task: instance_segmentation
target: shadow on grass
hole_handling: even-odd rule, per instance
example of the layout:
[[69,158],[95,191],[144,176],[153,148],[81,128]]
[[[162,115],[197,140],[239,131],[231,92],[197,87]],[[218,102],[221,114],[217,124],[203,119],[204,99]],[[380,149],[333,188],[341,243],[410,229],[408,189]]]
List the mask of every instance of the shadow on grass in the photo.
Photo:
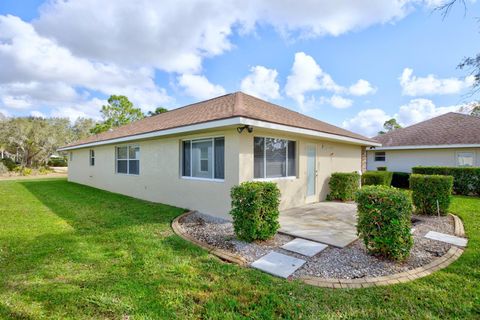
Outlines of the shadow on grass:
[[[0,236],[0,254],[1,291],[15,293],[14,297],[21,296],[27,300],[41,305],[41,310],[53,313],[61,309],[69,314],[87,314],[109,318],[129,314],[134,309],[143,309],[146,314],[154,311],[159,314],[172,316],[183,308],[182,300],[188,299],[188,291],[196,291],[195,287],[203,285],[194,282],[194,278],[211,270],[212,259],[208,254],[173,234],[169,223],[185,210],[127,197],[60,180],[54,181],[23,181],[18,183],[25,188],[18,188],[19,201],[24,191],[33,194],[39,201],[39,207],[44,206],[71,226],[74,230],[41,234],[33,238]],[[14,318],[24,313],[20,310],[12,310],[0,302],[0,313]],[[174,291],[178,295],[173,299]]]

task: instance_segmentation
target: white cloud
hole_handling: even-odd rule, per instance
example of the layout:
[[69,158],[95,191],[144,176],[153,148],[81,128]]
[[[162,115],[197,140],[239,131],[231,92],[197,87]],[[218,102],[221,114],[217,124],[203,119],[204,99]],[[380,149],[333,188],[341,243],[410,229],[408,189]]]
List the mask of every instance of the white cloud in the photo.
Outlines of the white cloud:
[[362,96],[375,93],[377,89],[372,86],[368,81],[363,79],[359,79],[356,83],[350,86],[348,90],[351,95],[360,96]]
[[391,117],[385,113],[382,109],[374,108],[376,109],[368,109],[360,111],[356,116],[343,122],[342,126],[347,129],[351,131],[359,133],[369,137],[375,136],[378,132],[383,129],[383,125],[385,121],[389,120]]
[[457,112],[461,109],[462,105],[457,105],[442,107],[436,107],[432,101],[428,99],[413,99],[408,104],[400,106],[398,113],[394,116],[402,126],[408,126],[449,112]]
[[102,0],[102,8],[98,11],[98,0],[72,0],[68,1],[50,1],[43,5],[39,17],[33,24],[42,34],[55,38],[61,45],[70,49],[73,53],[96,61],[111,62],[123,65],[148,65],[163,70],[184,73],[196,73],[200,71],[202,59],[217,55],[233,48],[229,38],[235,32],[252,32],[257,24],[269,24],[284,34],[297,34],[310,37],[329,35],[339,35],[346,32],[401,19],[410,11],[415,0],[343,0],[334,2],[327,0],[298,2],[294,0],[270,1],[199,0],[179,1],[175,0],[153,1],[143,0],[134,2],[123,0]]
[[0,16],[0,83],[0,106],[12,109],[28,109],[43,106],[57,108],[72,106],[80,107],[93,102],[88,91],[97,91],[107,96],[111,94],[120,94],[128,96],[133,103],[143,109],[148,110],[170,100],[165,90],[156,86],[154,79],[154,70],[146,67],[126,68],[113,64],[99,63],[75,56],[67,49],[58,45],[54,40],[39,35],[32,25],[14,16]]
[[326,74],[315,61],[314,58],[302,52],[297,52],[295,55],[294,62],[291,70],[291,74],[287,77],[287,82],[285,87],[285,91],[287,95],[295,100],[302,109],[304,107],[305,97],[306,93],[322,89],[324,90],[336,92],[343,89],[334,82],[330,75]]
[[[329,74],[322,70],[313,57],[308,55],[303,52],[299,52],[295,54],[294,62],[291,70],[291,74],[287,77],[287,82],[285,88],[286,95],[292,98],[297,102],[301,109],[305,110],[310,103],[306,103],[306,93],[321,90],[342,94],[361,96],[375,93],[376,89],[367,80],[361,79],[354,84],[347,88],[337,84]],[[351,106],[354,101],[342,97],[338,95],[334,95],[329,99],[321,97],[320,102],[329,103],[338,108],[345,108]],[[307,99],[310,102],[315,100],[313,96]]]
[[389,115],[384,111],[380,109],[368,109],[360,111],[357,115],[343,122],[342,126],[347,129],[368,136],[375,136],[379,131],[383,130],[383,125],[385,121],[393,118],[397,119],[398,123],[404,127],[450,112],[468,112],[469,108],[465,108],[465,105],[457,105],[438,107],[430,100],[426,99],[412,99],[407,104],[400,106],[398,112],[393,115]]
[[280,98],[279,88],[280,87],[277,81],[278,72],[274,69],[269,69],[263,66],[255,66],[250,69],[250,74],[245,77],[241,83],[241,90],[247,93],[263,99],[276,99]]
[[199,100],[203,100],[218,96],[225,94],[225,89],[221,86],[210,83],[208,79],[204,76],[200,75],[184,74],[180,76],[179,75],[178,80],[179,84],[184,90],[186,94]]
[[437,78],[435,75],[431,74],[424,77],[418,77],[413,75],[413,69],[409,68],[405,68],[402,73],[399,79],[403,94],[409,96],[432,95],[438,95],[455,94],[460,92],[467,88],[471,87],[474,84],[475,80],[474,76],[468,76],[464,79],[452,78]]
[[319,100],[319,103],[324,104],[328,104],[338,109],[342,109],[351,107],[353,104],[353,100],[345,98],[341,96],[337,95],[333,95],[329,98],[325,97],[321,97]]
[[45,114],[37,110],[34,110],[30,112],[30,116],[40,118],[46,118]]

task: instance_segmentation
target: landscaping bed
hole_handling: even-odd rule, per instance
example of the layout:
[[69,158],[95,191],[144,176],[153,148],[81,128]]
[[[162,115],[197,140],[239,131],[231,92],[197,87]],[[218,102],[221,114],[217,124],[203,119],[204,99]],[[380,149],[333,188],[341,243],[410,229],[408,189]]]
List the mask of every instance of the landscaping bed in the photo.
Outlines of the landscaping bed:
[[454,222],[452,216],[413,216],[413,230],[414,244],[409,258],[402,263],[394,262],[368,255],[362,241],[358,240],[343,248],[338,248],[330,246],[318,254],[312,257],[308,257],[285,250],[279,247],[295,238],[286,234],[278,233],[271,240],[248,243],[237,239],[234,233],[232,223],[226,220],[194,212],[184,217],[180,222],[183,229],[192,237],[211,246],[224,250],[241,257],[250,263],[258,259],[271,251],[283,253],[306,260],[305,264],[292,275],[293,278],[304,277],[312,277],[350,279],[384,276],[411,270],[430,263],[435,259],[445,254],[452,245],[428,239],[424,237],[427,232],[434,231],[454,235]]

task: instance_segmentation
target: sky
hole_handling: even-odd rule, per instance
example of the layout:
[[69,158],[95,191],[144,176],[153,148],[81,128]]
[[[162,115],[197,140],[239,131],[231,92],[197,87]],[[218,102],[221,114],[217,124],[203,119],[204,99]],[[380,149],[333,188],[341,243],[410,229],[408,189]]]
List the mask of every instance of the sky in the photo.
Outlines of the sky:
[[460,5],[455,6],[445,20],[435,9],[443,0],[278,0],[274,1],[258,0],[166,0],[162,1],[96,0],[43,1],[35,0],[0,0],[0,113],[9,117],[19,116],[68,117],[73,121],[80,116],[100,119],[100,108],[112,94],[124,95],[145,112],[161,106],[171,109],[231,92],[242,91],[313,117],[367,136],[374,136],[388,119],[395,117],[401,125],[407,126],[447,112],[456,111],[479,97],[470,94],[474,78],[456,67],[462,59],[480,53],[480,1],[466,0],[467,11]]

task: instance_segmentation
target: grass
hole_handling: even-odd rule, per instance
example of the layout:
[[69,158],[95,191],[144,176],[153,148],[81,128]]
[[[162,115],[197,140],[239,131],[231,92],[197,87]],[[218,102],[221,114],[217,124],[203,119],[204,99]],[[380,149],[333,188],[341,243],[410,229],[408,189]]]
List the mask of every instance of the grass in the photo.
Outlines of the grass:
[[376,288],[349,290],[337,290],[317,288],[294,281],[281,280],[255,270],[222,263],[204,251],[174,235],[170,227],[171,220],[182,213],[182,209],[146,202],[60,180],[0,181],[0,318],[35,319],[47,318],[104,319],[212,318],[231,319],[311,318],[316,319],[359,318],[432,319],[439,318],[474,319],[480,318],[480,198],[455,197],[450,210],[463,218],[470,241],[467,250],[455,263],[431,276],[410,283]]

